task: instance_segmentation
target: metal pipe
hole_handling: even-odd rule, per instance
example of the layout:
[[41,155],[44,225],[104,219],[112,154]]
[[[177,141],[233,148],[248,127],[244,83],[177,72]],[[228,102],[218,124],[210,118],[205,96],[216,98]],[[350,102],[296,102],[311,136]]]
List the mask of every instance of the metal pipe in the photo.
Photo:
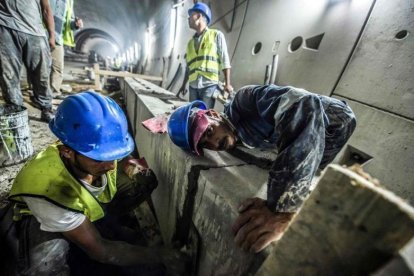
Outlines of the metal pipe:
[[272,62],[271,75],[270,80],[270,84],[274,84],[276,79],[276,77],[278,66],[278,54],[274,55],[273,56]]
[[272,65],[268,64],[270,65],[266,65],[266,68],[264,81],[264,85],[268,85],[270,81],[270,78]]

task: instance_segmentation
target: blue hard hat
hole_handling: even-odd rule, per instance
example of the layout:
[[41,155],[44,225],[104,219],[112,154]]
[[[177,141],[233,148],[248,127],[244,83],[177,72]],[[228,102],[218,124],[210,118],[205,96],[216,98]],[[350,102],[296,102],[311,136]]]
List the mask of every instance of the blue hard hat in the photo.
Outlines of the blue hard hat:
[[192,7],[192,8],[188,10],[188,15],[190,16],[192,12],[199,12],[203,14],[207,19],[207,25],[210,25],[211,19],[212,21],[212,16],[210,8],[205,3],[199,2]]
[[123,158],[130,154],[134,148],[134,142],[131,136],[128,132],[128,127],[127,120],[124,113],[118,104],[110,98],[92,91],[86,91],[81,93],[69,96],[59,105],[54,119],[49,123],[49,127],[62,143],[68,146],[77,152],[89,158],[100,161],[111,161]]
[[189,151],[193,150],[191,144],[191,140],[189,136],[190,121],[191,109],[195,107],[200,108],[198,109],[206,110],[207,108],[204,102],[197,100],[185,105],[178,108],[172,113],[168,122],[168,133],[170,137],[174,144],[185,150],[189,150]]

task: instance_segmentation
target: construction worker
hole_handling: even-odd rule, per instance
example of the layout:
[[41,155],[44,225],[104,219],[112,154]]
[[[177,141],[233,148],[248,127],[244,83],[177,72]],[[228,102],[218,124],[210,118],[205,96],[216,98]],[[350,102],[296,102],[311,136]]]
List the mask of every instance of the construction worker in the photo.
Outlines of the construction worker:
[[[121,108],[111,99],[94,92],[87,91],[66,98],[57,109],[56,117],[49,124],[50,129],[60,140],[56,143],[51,145],[27,162],[15,179],[8,199],[14,202],[14,218],[17,222],[17,235],[19,239],[19,262],[20,273],[27,275],[69,275],[69,271],[78,270],[82,273],[88,274],[85,263],[96,262],[92,272],[99,274],[99,268],[104,268],[104,275],[119,275],[120,266],[146,265],[152,271],[164,270],[162,263],[170,270],[183,265],[180,261],[180,254],[175,250],[163,248],[148,248],[123,242],[131,238],[116,235],[124,233],[113,216],[126,215],[128,211],[147,198],[156,186],[156,177],[148,170],[140,167],[138,178],[141,182],[131,181],[122,183],[118,181],[122,167],[118,161],[128,156],[134,150],[134,140],[128,132],[127,120]],[[83,252],[88,256],[87,260],[69,254],[69,248]],[[102,264],[110,264],[116,266],[106,266]],[[76,265],[69,265],[68,260]],[[145,274],[145,270],[138,270]]]
[[[51,59],[49,51],[55,47],[55,39],[53,13],[48,0],[30,0],[26,1],[4,0],[0,0],[0,85],[5,102],[12,105],[23,106],[23,99],[20,84],[21,68],[24,63],[29,79],[33,86],[33,95],[32,100],[36,107],[41,108],[41,121],[49,122],[54,116],[52,109],[52,96],[49,86],[50,64]],[[49,37],[47,37],[44,26],[45,24]]]
[[52,65],[51,69],[50,82],[54,98],[62,98],[61,87],[63,79],[64,61],[64,45],[71,47],[75,47],[74,35],[73,31],[83,28],[83,20],[74,16],[74,0],[49,0],[50,4],[52,8],[55,22],[55,47],[52,51]]
[[219,92],[219,73],[222,69],[224,76],[224,91],[230,93],[233,91],[230,80],[230,69],[231,67],[225,38],[222,32],[208,28],[212,20],[212,16],[210,8],[205,3],[196,3],[188,12],[189,17],[188,19],[189,27],[197,32],[188,43],[186,53],[186,58],[187,66],[185,76],[181,87],[179,93],[185,94],[186,83],[189,81],[189,101],[200,100],[204,101],[209,108],[213,108],[215,103],[215,97]]
[[311,181],[318,168],[322,169],[330,163],[348,140],[356,125],[355,115],[345,102],[332,98],[311,93],[302,89],[287,86],[283,87],[273,85],[242,87],[225,107],[224,113],[220,114],[211,109],[207,109],[203,102],[195,101],[179,108],[173,112],[168,122],[168,132],[171,139],[176,145],[197,155],[203,155],[203,148],[219,151],[232,149],[239,144],[251,148],[256,147],[261,149],[276,148],[278,153],[269,172],[267,199],[251,198],[241,203],[239,210],[240,214],[232,226],[235,236],[235,242],[244,249],[254,252],[260,252],[273,241],[278,240],[310,192]]

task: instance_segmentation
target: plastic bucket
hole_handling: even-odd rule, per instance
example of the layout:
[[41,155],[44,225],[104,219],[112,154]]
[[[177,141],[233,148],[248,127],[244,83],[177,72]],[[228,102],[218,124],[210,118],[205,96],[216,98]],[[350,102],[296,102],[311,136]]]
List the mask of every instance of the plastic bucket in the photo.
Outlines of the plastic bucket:
[[26,108],[21,106],[7,105],[0,105],[0,167],[19,163],[30,157],[33,153],[33,149],[28,121],[28,113]]

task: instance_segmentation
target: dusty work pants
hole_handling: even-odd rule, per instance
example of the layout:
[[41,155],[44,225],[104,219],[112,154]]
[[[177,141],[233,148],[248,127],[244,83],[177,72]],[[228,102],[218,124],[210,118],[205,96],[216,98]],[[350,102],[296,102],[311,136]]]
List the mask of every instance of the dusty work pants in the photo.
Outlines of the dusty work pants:
[[[60,233],[47,232],[40,230],[40,225],[33,216],[25,216],[17,225],[17,234],[19,241],[19,251],[18,270],[21,275],[70,275],[80,275],[87,274],[88,269],[93,270],[98,275],[120,275],[120,268],[115,266],[102,264],[89,259],[76,245],[72,244]],[[105,206],[105,217],[93,223],[103,238],[114,240],[122,240],[131,243],[130,236],[125,237],[117,235],[122,232],[120,231],[117,218],[126,214],[141,203],[148,198],[157,185],[157,181],[154,175],[144,176],[131,180],[124,174],[118,173],[117,193],[112,201]],[[154,269],[150,267],[149,270]]]
[[52,64],[50,78],[50,82],[53,94],[57,95],[61,95],[61,91],[60,91],[63,79],[64,61],[64,47],[61,45],[56,45],[55,49],[53,49],[51,53],[52,57]]
[[51,57],[47,39],[42,36],[36,36],[13,30],[0,25],[0,85],[3,97],[6,103],[23,106],[23,99],[20,87],[20,74],[22,65],[25,65],[29,79],[33,86],[34,99],[35,103],[46,109],[52,108],[52,97],[49,85]]
[[215,96],[215,94],[219,89],[218,85],[214,85],[203,88],[194,88],[190,86],[189,89],[189,101],[191,102],[197,100],[202,100],[206,105],[208,109],[210,108],[214,108],[215,102],[214,94]]

